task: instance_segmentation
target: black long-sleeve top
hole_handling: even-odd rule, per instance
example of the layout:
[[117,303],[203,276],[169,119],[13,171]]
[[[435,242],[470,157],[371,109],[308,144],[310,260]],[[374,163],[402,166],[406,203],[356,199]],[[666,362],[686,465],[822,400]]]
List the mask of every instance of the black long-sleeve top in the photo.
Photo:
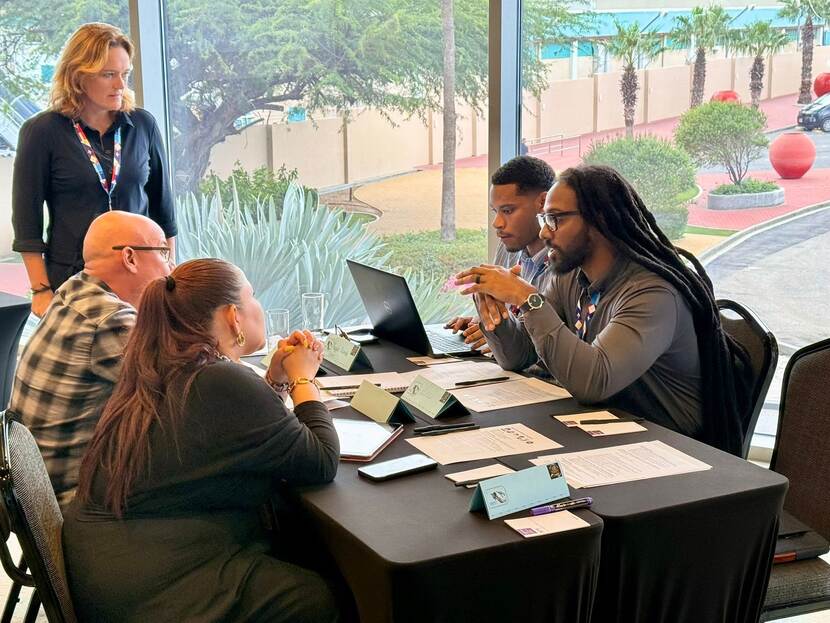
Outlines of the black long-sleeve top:
[[[81,254],[84,237],[92,219],[108,210],[108,198],[69,118],[55,111],[45,111],[26,121],[21,127],[14,167],[12,195],[13,251],[45,253],[47,265],[58,264],[67,267],[65,271],[50,271],[50,277],[83,267]],[[119,113],[110,129],[102,136],[94,129],[81,125],[98,157],[108,181],[111,177],[115,130],[121,126],[122,140],[121,169],[112,197],[113,209],[142,214],[154,220],[164,231],[166,237],[175,236],[177,232],[173,197],[169,181],[169,172],[159,130],[151,114],[139,108],[130,113]],[[43,208],[44,201],[48,209],[49,223],[45,243],[43,236],[44,225]],[[61,283],[50,283],[55,290]]]

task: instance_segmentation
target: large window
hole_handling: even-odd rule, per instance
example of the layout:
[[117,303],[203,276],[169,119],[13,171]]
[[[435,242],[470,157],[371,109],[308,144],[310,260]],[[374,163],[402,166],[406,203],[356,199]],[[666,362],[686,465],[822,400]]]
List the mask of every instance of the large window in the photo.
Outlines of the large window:
[[[301,323],[299,296],[304,290],[324,291],[330,300],[328,321],[361,321],[366,316],[343,260],[351,258],[406,274],[425,321],[444,320],[467,308],[468,302],[448,289],[448,278],[458,270],[485,259],[487,216],[487,0],[316,2],[285,1],[221,3],[198,0],[169,0],[165,5],[173,164],[180,219],[179,259],[209,255],[225,257],[245,269],[265,307],[289,308],[293,327]],[[454,96],[445,107],[445,74],[454,82]]]
[[19,129],[26,120],[46,108],[53,69],[63,44],[80,24],[93,21],[106,21],[129,32],[127,0],[117,0],[113,2],[82,2],[78,0],[7,0],[0,5],[0,290],[23,295],[28,293],[29,283],[19,254],[12,252],[13,233],[11,219],[12,176]]
[[[827,336],[830,316],[825,302],[830,294],[830,285],[820,269],[830,241],[830,185],[830,101],[818,100],[813,92],[799,94],[803,51],[793,36],[804,16],[781,14],[776,7],[740,6],[710,9],[707,3],[693,3],[722,27],[703,44],[700,30],[694,35],[683,25],[693,23],[697,14],[688,8],[666,10],[658,2],[637,3],[642,9],[632,10],[629,3],[608,0],[587,8],[556,13],[540,33],[538,19],[524,3],[523,28],[539,37],[536,56],[524,59],[522,149],[547,160],[557,171],[584,162],[612,164],[639,189],[661,227],[676,244],[697,254],[714,282],[716,297],[733,299],[751,308],[774,333],[782,356],[756,430],[754,445],[771,448],[776,430],[778,400],[785,363],[793,350]],[[830,70],[830,50],[816,34],[811,75]],[[808,167],[813,149],[816,160],[801,177],[796,164],[803,160]],[[705,63],[705,82],[700,83],[698,69]],[[714,101],[737,101],[742,105],[710,104]],[[543,72],[528,71],[542,64]]]

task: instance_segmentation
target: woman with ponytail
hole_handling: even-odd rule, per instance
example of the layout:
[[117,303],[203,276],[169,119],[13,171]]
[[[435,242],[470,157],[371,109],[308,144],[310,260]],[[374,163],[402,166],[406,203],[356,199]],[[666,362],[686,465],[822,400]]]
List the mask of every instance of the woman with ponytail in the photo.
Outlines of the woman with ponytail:
[[[270,540],[259,523],[259,508],[269,500],[277,483],[308,484],[331,482],[337,470],[339,451],[337,435],[313,380],[322,359],[322,344],[306,332],[296,332],[281,342],[264,380],[238,361],[264,344],[264,314],[241,270],[218,258],[184,262],[170,276],[150,282],[142,296],[137,321],[128,343],[119,380],[103,412],[82,463],[77,497],[68,511],[64,527],[64,547],[71,590],[80,621],[332,621],[338,618],[332,595],[319,575],[270,556]],[[283,401],[289,393],[294,405],[293,413]]]

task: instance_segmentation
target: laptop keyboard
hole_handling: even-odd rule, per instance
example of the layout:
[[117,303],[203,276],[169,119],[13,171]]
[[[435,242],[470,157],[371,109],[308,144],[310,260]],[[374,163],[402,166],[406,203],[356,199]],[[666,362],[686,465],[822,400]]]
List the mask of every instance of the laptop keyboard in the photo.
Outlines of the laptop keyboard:
[[427,336],[434,352],[441,352],[445,353],[462,352],[471,350],[470,345],[464,343],[460,333],[456,335],[427,330]]

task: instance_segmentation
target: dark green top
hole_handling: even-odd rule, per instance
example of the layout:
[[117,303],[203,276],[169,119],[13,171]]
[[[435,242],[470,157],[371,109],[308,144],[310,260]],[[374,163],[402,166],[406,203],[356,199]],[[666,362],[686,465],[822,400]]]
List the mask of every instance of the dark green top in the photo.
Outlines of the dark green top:
[[244,620],[245,605],[239,603],[242,588],[270,548],[259,522],[259,508],[269,500],[278,479],[293,484],[325,483],[333,479],[338,466],[339,442],[326,407],[320,401],[302,403],[293,414],[278,396],[260,377],[242,365],[224,361],[209,365],[196,376],[179,418],[162,417],[161,425],[153,424],[150,433],[150,473],[139,481],[129,497],[124,520],[117,520],[100,506],[108,477],[100,469],[95,476],[92,502],[82,506],[76,501],[70,506],[64,527],[64,546],[71,591],[80,620],[146,621],[189,620],[198,613],[198,620]]

